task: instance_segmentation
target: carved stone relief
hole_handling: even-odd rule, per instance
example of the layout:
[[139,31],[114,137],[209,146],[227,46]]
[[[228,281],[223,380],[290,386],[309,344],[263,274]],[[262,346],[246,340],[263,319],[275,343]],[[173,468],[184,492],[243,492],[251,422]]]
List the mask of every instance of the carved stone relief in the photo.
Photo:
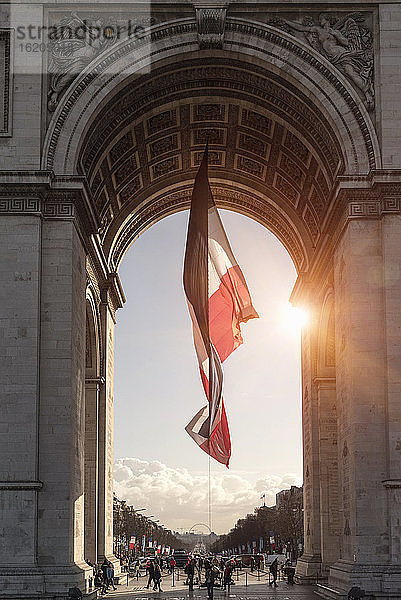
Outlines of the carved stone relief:
[[208,48],[222,48],[224,39],[224,35],[227,9],[223,7],[219,7],[209,8],[196,8],[196,16],[198,35],[198,41],[201,49]]
[[349,12],[340,16],[329,13],[322,13],[318,15],[305,15],[300,21],[293,17],[288,18],[279,16],[267,20],[267,24],[277,27],[300,38],[321,54],[343,73],[346,77],[361,94],[368,109],[373,111],[375,104],[374,82],[373,77],[374,70],[373,35],[366,22],[368,15],[360,12]]

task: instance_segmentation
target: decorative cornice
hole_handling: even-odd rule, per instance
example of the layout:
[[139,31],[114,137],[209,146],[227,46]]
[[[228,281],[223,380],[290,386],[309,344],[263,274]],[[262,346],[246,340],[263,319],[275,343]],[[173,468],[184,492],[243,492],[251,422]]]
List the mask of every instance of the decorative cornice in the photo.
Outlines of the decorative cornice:
[[348,219],[359,218],[375,218],[383,216],[385,214],[401,214],[401,194],[400,197],[387,197],[372,201],[367,200],[365,201],[350,199],[348,203]]
[[336,195],[333,200],[334,208],[326,225],[326,234],[323,238],[311,263],[309,273],[302,278],[298,278],[290,300],[306,297],[313,292],[313,281],[321,282],[325,276],[332,268],[332,262],[335,249],[348,223],[353,220],[380,219],[392,214],[401,214],[401,170],[392,171],[373,171],[369,175],[340,177]]
[[43,488],[43,483],[39,481],[0,481],[0,490],[17,491],[26,491],[30,490],[35,491],[39,491]]
[[68,177],[55,177],[51,171],[5,171],[0,173],[0,214],[6,214],[15,215],[19,214],[40,216],[44,219],[77,219],[81,224],[81,228],[85,236],[96,233],[99,227],[93,208],[93,203],[90,191],[87,187],[85,178],[76,176]]
[[118,309],[123,307],[126,300],[120,280],[118,274],[115,272],[110,273],[106,282],[100,287],[101,301],[102,303],[107,304],[111,311],[115,321],[115,315]]
[[102,375],[101,377],[90,378],[86,378],[85,380],[85,384],[88,385],[93,385],[99,387],[104,385],[105,383],[105,379]]
[[23,214],[32,214],[37,215],[41,214],[42,210],[42,203],[40,198],[13,197],[11,198],[0,198],[0,214],[8,214],[12,215]]

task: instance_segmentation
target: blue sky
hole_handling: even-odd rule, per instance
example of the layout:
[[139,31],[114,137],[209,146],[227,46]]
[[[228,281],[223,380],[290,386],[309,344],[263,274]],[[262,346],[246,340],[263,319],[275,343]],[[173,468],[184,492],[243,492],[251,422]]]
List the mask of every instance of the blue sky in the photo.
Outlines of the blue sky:
[[[206,491],[207,457],[186,434],[184,427],[205,402],[193,346],[191,325],[182,285],[182,268],[188,215],[187,210],[164,219],[145,232],[133,245],[123,260],[119,273],[127,299],[126,307],[118,312],[116,332],[115,427],[116,492],[137,506],[148,499],[149,514],[159,515],[168,527],[187,529],[207,512]],[[295,269],[286,250],[272,234],[253,220],[229,211],[220,211],[233,250],[247,280],[255,307],[261,317],[242,326],[244,344],[224,363],[224,395],[231,432],[232,457],[230,470],[212,461],[212,477],[214,488],[213,525],[218,534],[230,528],[238,517],[253,510],[263,492],[270,503],[274,503],[274,494],[279,488],[301,480],[300,335],[299,326],[292,322],[288,301],[296,276]],[[158,498],[153,498],[152,489],[157,491]]]

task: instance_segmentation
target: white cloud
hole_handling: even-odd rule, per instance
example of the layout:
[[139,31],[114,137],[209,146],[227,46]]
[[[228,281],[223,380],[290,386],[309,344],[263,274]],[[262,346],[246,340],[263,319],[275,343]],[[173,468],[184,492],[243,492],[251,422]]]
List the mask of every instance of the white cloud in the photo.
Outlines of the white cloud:
[[[114,488],[118,498],[126,500],[128,504],[139,508],[146,507],[146,514],[152,514],[166,526],[174,530],[182,528],[187,530],[197,522],[207,522],[208,490],[207,476],[192,474],[187,469],[171,468],[158,461],[147,462],[136,458],[125,458],[116,460],[114,468]],[[225,533],[234,525],[237,519],[245,515],[261,504],[260,499],[261,494],[266,493],[266,505],[275,504],[275,494],[279,491],[299,483],[295,475],[287,474],[283,476],[269,475],[257,480],[254,484],[234,472],[229,472],[222,474],[212,474],[213,529],[218,533]]]

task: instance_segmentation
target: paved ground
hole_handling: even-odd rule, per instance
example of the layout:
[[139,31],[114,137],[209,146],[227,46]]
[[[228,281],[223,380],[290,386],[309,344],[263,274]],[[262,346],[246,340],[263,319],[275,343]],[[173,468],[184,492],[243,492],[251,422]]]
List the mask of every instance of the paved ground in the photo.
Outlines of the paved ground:
[[[277,588],[270,588],[266,577],[259,579],[248,576],[248,586],[245,586],[245,577],[241,578],[235,586],[231,586],[230,591],[224,591],[217,587],[214,592],[214,600],[318,600],[312,586],[300,586],[296,585],[290,586],[285,581],[279,581]],[[207,600],[207,594],[206,589],[195,586],[194,592],[190,594],[187,586],[183,585],[183,580],[176,581],[173,588],[170,577],[164,577],[162,583],[163,593],[146,590],[146,581],[143,577],[138,581],[130,578],[129,585],[119,585],[116,591],[111,590],[101,597],[105,600],[113,599],[120,600]]]

